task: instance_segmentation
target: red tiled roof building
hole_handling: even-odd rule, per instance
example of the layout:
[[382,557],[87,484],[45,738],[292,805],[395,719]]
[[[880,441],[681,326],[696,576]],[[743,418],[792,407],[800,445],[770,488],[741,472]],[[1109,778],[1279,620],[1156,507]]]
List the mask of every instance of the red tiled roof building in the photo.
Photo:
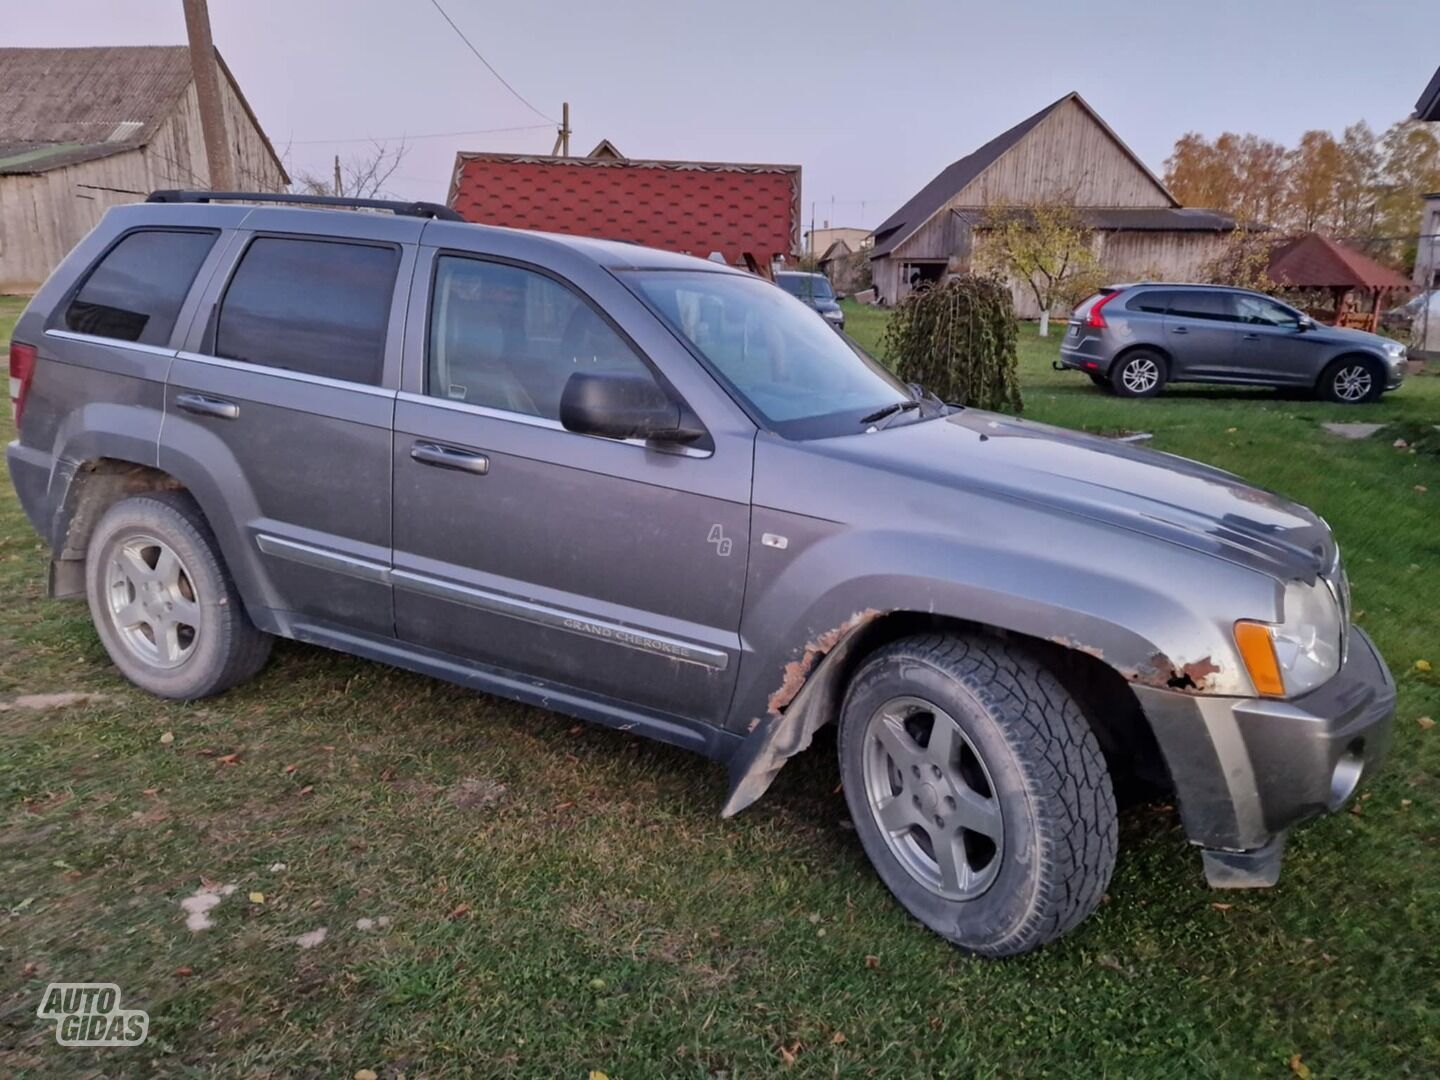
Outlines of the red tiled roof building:
[[467,220],[479,223],[625,241],[701,257],[719,251],[730,265],[742,264],[745,252],[764,265],[777,256],[792,256],[800,247],[800,166],[624,159],[605,141],[590,156],[584,158],[459,152],[447,203]]

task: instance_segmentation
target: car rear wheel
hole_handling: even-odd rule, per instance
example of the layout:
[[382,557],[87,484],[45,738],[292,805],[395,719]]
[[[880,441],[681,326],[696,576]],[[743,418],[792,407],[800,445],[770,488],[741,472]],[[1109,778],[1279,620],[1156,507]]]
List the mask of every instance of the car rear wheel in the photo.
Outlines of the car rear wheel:
[[1103,390],[1109,391],[1112,387],[1108,377],[1104,375],[1094,372],[1087,372],[1088,377],[1092,383]]
[[108,510],[97,525],[87,551],[87,597],[95,627],[114,664],[131,682],[157,696],[189,700],[220,693],[253,676],[264,666],[273,640],[250,623],[236,588],[224,566],[214,537],[195,504],[181,492],[155,492],[122,500]]
[[1383,376],[1378,366],[1372,362],[1361,358],[1342,358],[1328,366],[1319,383],[1319,389],[1323,396],[1332,401],[1343,404],[1361,404],[1377,400],[1384,390]]
[[1117,394],[1127,397],[1152,397],[1160,394],[1165,382],[1165,361],[1159,354],[1141,349],[1127,354],[1110,369],[1110,384]]
[[839,749],[843,788],[860,839],[879,876],[907,911],[931,929],[967,951],[990,956],[1014,955],[1035,949],[1077,926],[1098,905],[1113,871],[1117,847],[1116,806],[1101,748],[1080,710],[1049,671],[1022,650],[989,637],[934,635],[903,639],[880,650],[862,665],[847,691],[840,723]]

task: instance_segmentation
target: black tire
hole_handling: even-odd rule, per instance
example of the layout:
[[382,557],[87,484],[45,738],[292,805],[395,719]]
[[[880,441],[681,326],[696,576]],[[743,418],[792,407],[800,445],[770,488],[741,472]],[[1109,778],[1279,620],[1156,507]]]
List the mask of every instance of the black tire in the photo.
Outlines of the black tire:
[[[1385,373],[1379,363],[1369,358],[1352,356],[1339,358],[1328,365],[1317,384],[1317,392],[1322,398],[1336,403],[1349,405],[1370,403],[1378,400],[1384,391]],[[1368,385],[1363,383],[1368,377]]]
[[1093,372],[1086,372],[1087,375],[1094,385],[1106,391],[1112,390],[1112,387],[1109,378],[1105,375]]
[[[1118,847],[1116,807],[1109,775],[1099,744],[1077,705],[1045,666],[1014,645],[984,636],[927,635],[895,641],[866,660],[850,683],[842,710],[838,742],[843,788],[860,841],[880,877],[904,908],[923,924],[968,952],[995,957],[1022,954],[1052,941],[1082,922],[1099,904],[1113,872]],[[939,709],[959,729],[953,771],[984,804],[998,810],[1000,835],[986,848],[984,837],[957,826],[956,787],[941,780],[914,780],[914,814],[952,814],[934,835],[960,834],[953,847],[968,864],[974,896],[945,896],[943,869],[929,882],[914,872],[931,824],[883,828],[871,786],[876,776],[901,817],[911,813],[903,801],[912,783],[876,731],[901,705],[917,699]]]
[[1112,364],[1109,374],[1110,387],[1121,397],[1146,398],[1157,396],[1162,392],[1167,378],[1166,361],[1159,353],[1146,349],[1134,349]]
[[[160,697],[191,700],[221,693],[258,674],[268,658],[273,639],[251,624],[209,526],[191,498],[181,492],[155,492],[127,498],[111,507],[102,517],[91,538],[86,557],[86,591],[93,622],[104,647],[121,673],[136,685]],[[173,586],[162,583],[160,561],[167,547],[178,562]],[[175,639],[165,644],[169,636],[156,630],[163,625],[176,627]],[[171,614],[171,607],[192,613],[193,626],[180,614]],[[136,585],[147,569],[155,580]],[[139,617],[141,621],[123,626],[127,619]]]

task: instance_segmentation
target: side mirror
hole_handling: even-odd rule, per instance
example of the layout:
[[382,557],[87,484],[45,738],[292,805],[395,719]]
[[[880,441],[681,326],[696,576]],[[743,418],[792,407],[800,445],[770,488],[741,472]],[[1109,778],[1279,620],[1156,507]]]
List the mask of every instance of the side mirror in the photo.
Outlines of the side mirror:
[[704,433],[687,411],[648,376],[613,373],[593,373],[577,372],[570,376],[563,389],[560,402],[560,420],[565,429],[578,433],[617,439],[638,439],[680,443],[694,441]]
[[1302,314],[1297,323],[1297,331],[1304,332],[1315,328],[1315,322],[1310,316]]

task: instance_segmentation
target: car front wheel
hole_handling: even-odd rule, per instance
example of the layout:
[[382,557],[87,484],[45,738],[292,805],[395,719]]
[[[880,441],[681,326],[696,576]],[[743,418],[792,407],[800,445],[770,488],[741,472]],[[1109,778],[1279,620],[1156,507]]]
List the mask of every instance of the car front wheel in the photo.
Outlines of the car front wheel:
[[1321,378],[1319,388],[1322,394],[1330,400],[1342,404],[1358,404],[1372,402],[1380,397],[1384,389],[1382,376],[1377,366],[1369,361],[1356,358],[1342,358],[1331,363]]
[[112,506],[99,521],[87,549],[86,578],[88,603],[96,629],[114,664],[131,682],[157,696],[189,700],[220,693],[256,674],[267,660],[273,640],[252,625],[222,560],[213,534],[193,501],[182,493],[165,491],[130,497]]
[[1049,671],[1018,647],[984,636],[933,635],[904,639],[883,648],[861,666],[847,692],[840,722],[839,749],[843,788],[860,841],[883,882],[912,916],[966,951],[989,956],[1017,955],[1037,948],[1077,926],[1099,903],[1114,869],[1117,847],[1116,806],[1103,754],[1082,712]]
[[1128,354],[1112,366],[1110,373],[1110,382],[1116,393],[1126,397],[1152,397],[1160,394],[1165,382],[1165,362],[1161,356],[1147,350],[1137,350]]

